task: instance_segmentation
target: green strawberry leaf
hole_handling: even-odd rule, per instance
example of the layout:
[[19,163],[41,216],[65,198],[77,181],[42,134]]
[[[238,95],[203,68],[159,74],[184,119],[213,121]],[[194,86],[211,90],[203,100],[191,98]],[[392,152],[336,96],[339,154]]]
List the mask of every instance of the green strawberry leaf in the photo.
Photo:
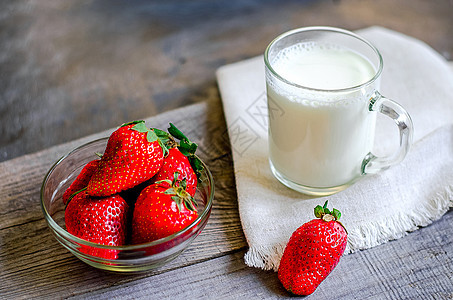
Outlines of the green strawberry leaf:
[[337,220],[339,220],[341,216],[341,212],[338,210],[334,208],[332,214],[335,218]]
[[327,200],[322,207],[319,205],[318,205],[314,208],[314,212],[315,216],[322,219],[326,221],[336,220],[337,221],[339,220],[341,216],[341,212],[335,208],[331,211],[327,208],[328,202]]
[[135,120],[137,121],[133,121],[126,123],[123,124],[119,127],[123,127],[133,124],[143,123],[146,121],[142,120]]
[[198,147],[197,143],[192,142],[173,124],[169,122],[170,126],[167,131],[174,137],[180,141],[178,148],[182,154],[187,157],[197,177],[198,182],[200,182],[199,178],[203,169],[203,165],[199,159],[194,155]]
[[[148,134],[150,130],[147,128],[144,122],[139,122],[141,123],[138,123],[130,129],[142,133],[146,133]],[[149,137],[148,140],[149,142]]]
[[198,204],[195,201],[193,197],[188,198],[190,199],[186,199],[185,204],[187,208],[188,209],[192,211],[195,211],[196,209],[195,205]]
[[160,184],[164,182],[170,184],[168,185],[172,185],[172,182],[168,179],[163,179],[165,180],[160,180],[155,182],[155,184]]
[[159,140],[157,135],[156,134],[153,130],[148,130],[144,132],[147,132],[147,141],[151,143],[157,140]]
[[328,202],[328,200],[326,200],[323,206],[324,213],[327,214],[331,214],[330,210],[327,208]]
[[164,194],[171,195],[176,195],[177,193],[176,189],[172,187],[168,189],[164,192]]
[[170,127],[169,126],[168,131],[171,135],[180,140],[188,140],[188,138],[175,126],[173,125],[175,124],[169,123]]
[[190,148],[190,153],[195,154],[196,150],[197,150],[198,146],[196,143],[192,142],[191,141]]
[[160,140],[167,148],[171,148],[171,143],[173,143],[173,141],[169,133],[166,132],[157,128],[152,128],[156,135]]
[[174,174],[174,177],[172,182],[172,186],[175,186],[178,180],[179,174],[179,172],[174,172],[173,176]]
[[185,190],[186,190],[187,184],[187,179],[185,178],[181,181],[180,186]]
[[134,126],[131,129],[141,133],[146,133],[147,135],[147,139],[150,143],[155,141],[158,140],[158,137],[156,133],[152,130],[146,127],[145,123],[143,122],[139,122],[141,123],[138,123]]
[[[147,128],[144,121],[142,120],[140,121],[135,121],[121,125],[124,126],[132,124],[135,124],[131,129],[141,133],[146,133],[146,137],[148,142],[151,143],[156,141],[157,140],[159,144],[163,151],[163,155],[166,156],[168,153],[168,147],[166,146],[167,140],[168,142],[169,135],[163,131],[155,128],[151,129]],[[161,135],[162,139],[159,137]],[[157,133],[155,132],[158,131]]]
[[148,129],[147,134],[147,141],[151,143],[157,140],[159,145],[162,149],[164,157],[168,154],[168,149],[167,145],[168,139],[167,140],[164,136],[164,140],[159,137],[162,133],[161,129],[159,133],[157,133],[155,131],[156,129],[154,128],[152,129]]
[[322,216],[324,213],[324,208],[319,205],[315,207],[314,212],[315,216],[318,218],[322,218]]
[[131,129],[139,132],[144,133],[148,132],[149,130],[146,126],[144,122],[140,122],[138,123],[131,128]]
[[189,154],[188,149],[183,146],[179,145],[178,148],[182,154],[186,156],[186,157],[190,156],[190,152]]
[[188,157],[189,162],[191,165],[196,175],[197,179],[197,180],[200,184],[200,177],[203,170],[203,165],[201,161],[197,156],[193,155]]
[[163,151],[163,156],[166,157],[169,152],[168,147],[159,139],[158,138],[158,142]]
[[189,140],[187,144],[188,148],[190,154],[195,154],[196,150],[197,152],[198,145],[195,143],[190,141]]
[[178,196],[173,196],[170,198],[175,201],[180,212],[182,209],[182,199]]
[[188,140],[181,140],[180,142],[179,149],[183,154],[187,156],[195,154],[196,151],[198,146],[197,144]]
[[[177,172],[174,173],[174,178],[170,188],[163,192],[165,193],[163,194],[172,195],[171,198],[177,205],[180,212],[182,209],[182,205],[185,205],[186,208],[190,210],[195,211],[196,210],[196,206],[197,204],[195,200],[186,190],[186,179],[183,179],[182,181],[178,181],[178,176],[180,174]],[[176,185],[179,182],[179,186]]]

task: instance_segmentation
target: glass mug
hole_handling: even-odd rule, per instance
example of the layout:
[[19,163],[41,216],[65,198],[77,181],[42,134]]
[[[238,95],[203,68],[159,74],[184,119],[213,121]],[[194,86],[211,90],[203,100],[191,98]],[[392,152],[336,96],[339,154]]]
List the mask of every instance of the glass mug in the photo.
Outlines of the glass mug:
[[[306,27],[287,32],[279,36],[269,44],[264,54],[269,115],[269,156],[271,170],[276,178],[285,185],[302,193],[321,196],[336,193],[346,188],[364,175],[378,172],[402,161],[408,152],[412,140],[413,128],[410,116],[399,104],[379,94],[380,79],[383,67],[383,60],[378,50],[366,40],[349,31],[330,27]],[[399,148],[392,155],[385,157],[378,157],[372,154],[377,111],[393,119],[398,127],[400,135]],[[276,107],[280,113],[274,114]]]

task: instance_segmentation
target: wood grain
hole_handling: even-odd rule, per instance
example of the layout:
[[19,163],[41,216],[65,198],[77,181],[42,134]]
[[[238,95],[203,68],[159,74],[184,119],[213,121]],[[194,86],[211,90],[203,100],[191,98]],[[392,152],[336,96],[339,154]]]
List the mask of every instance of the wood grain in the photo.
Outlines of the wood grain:
[[[444,218],[428,227],[412,233],[406,237],[380,246],[343,257],[338,266],[308,299],[431,299],[453,299],[453,273],[452,247],[453,239],[450,234],[453,213],[450,211]],[[94,291],[75,298],[106,299],[114,296],[123,299],[150,298],[159,299],[286,299],[291,297],[280,284],[275,273],[247,267],[243,262],[244,249],[235,253],[157,275],[150,278],[142,278],[131,282]]]
[[375,25],[383,26],[421,39],[448,58],[453,58],[453,3],[449,0],[428,1],[424,0],[353,0],[341,1],[247,0],[212,1],[200,0],[181,1],[171,0],[124,1],[118,0],[79,1],[42,0],[38,1],[17,0],[0,2],[0,162],[105,130],[118,124],[155,115],[165,111],[193,103],[219,99],[214,74],[218,67],[263,53],[266,46],[275,36],[289,29],[313,25],[337,26],[352,30]]

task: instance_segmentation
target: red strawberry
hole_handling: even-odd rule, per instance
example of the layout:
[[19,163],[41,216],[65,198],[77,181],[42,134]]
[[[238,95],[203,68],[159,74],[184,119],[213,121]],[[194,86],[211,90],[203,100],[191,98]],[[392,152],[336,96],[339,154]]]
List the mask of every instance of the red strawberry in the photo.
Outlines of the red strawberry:
[[197,218],[198,214],[195,207],[196,203],[192,196],[185,190],[184,181],[177,183],[177,175],[174,175],[175,179],[171,184],[170,189],[167,185],[171,183],[161,184],[158,182],[149,186],[142,191],[135,204],[132,220],[132,244],[139,244],[153,241],[171,235],[188,226]]
[[163,166],[154,178],[157,181],[161,181],[167,179],[173,181],[175,172],[179,174],[179,179],[186,179],[186,189],[188,193],[192,196],[194,196],[196,191],[197,185],[197,177],[191,166],[187,157],[181,153],[178,148],[170,148],[168,154],[164,159]]
[[320,205],[315,208],[315,214],[319,219],[312,220],[304,224],[293,233],[286,247],[279,266],[278,277],[286,289],[291,292],[298,295],[308,295],[314,292],[319,285],[331,272],[335,268],[344,252],[347,241],[347,233],[344,227],[338,220],[342,214],[334,208],[331,213],[327,208],[327,200],[322,208]]
[[[82,239],[92,242],[104,245],[116,246],[125,245],[127,228],[126,227],[127,216],[129,208],[125,200],[118,195],[115,195],[104,198],[93,198],[88,195],[86,191],[81,191],[74,196],[69,202],[65,211],[65,222],[67,231],[72,234]],[[116,250],[103,249],[86,246],[82,246],[80,250],[81,252],[95,256],[110,259],[116,259],[118,255]]]
[[[156,181],[168,179],[168,180],[173,181],[173,174],[178,173],[181,180],[185,179],[186,181],[187,190],[193,197],[195,194],[197,186],[197,182],[203,168],[201,161],[195,155],[198,145],[192,142],[178,129],[171,123],[168,129],[169,134],[161,130],[155,129],[157,134],[167,145],[170,148],[168,156],[165,157],[162,169],[158,173],[155,178]],[[180,140],[179,144],[176,143],[172,137]]]
[[63,203],[67,204],[69,197],[76,192],[77,192],[86,187],[87,187],[89,181],[96,170],[98,166],[99,162],[99,160],[93,160],[86,164],[77,177],[70,186],[64,193],[62,197]]
[[147,128],[144,121],[135,121],[124,125],[111,134],[107,144],[105,152],[102,157],[98,168],[89,183],[87,191],[90,196],[96,196],[101,197],[111,195],[133,187],[153,177],[159,170],[162,165],[163,161],[165,147],[157,136],[153,130]]

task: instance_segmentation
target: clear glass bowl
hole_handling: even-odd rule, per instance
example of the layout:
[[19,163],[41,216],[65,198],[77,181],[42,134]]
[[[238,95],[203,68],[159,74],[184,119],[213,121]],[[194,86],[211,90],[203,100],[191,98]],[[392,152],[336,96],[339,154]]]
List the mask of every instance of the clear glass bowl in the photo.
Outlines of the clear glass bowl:
[[[117,246],[108,246],[90,242],[79,238],[66,231],[65,226],[64,214],[65,206],[61,198],[64,192],[76,178],[82,169],[89,161],[98,158],[95,153],[103,153],[105,149],[108,139],[104,138],[87,143],[77,148],[61,158],[53,165],[44,178],[41,189],[41,206],[48,225],[52,232],[60,243],[78,258],[91,266],[101,269],[118,272],[142,272],[159,267],[177,257],[197,236],[204,228],[210,215],[214,196],[214,184],[212,176],[206,165],[203,162],[204,170],[201,175],[195,198],[198,204],[197,208],[199,216],[192,224],[180,231],[170,236],[145,244]],[[116,252],[118,259],[106,259],[92,254],[97,253],[107,252]],[[87,249],[87,247],[97,251],[81,251],[82,248]]]

